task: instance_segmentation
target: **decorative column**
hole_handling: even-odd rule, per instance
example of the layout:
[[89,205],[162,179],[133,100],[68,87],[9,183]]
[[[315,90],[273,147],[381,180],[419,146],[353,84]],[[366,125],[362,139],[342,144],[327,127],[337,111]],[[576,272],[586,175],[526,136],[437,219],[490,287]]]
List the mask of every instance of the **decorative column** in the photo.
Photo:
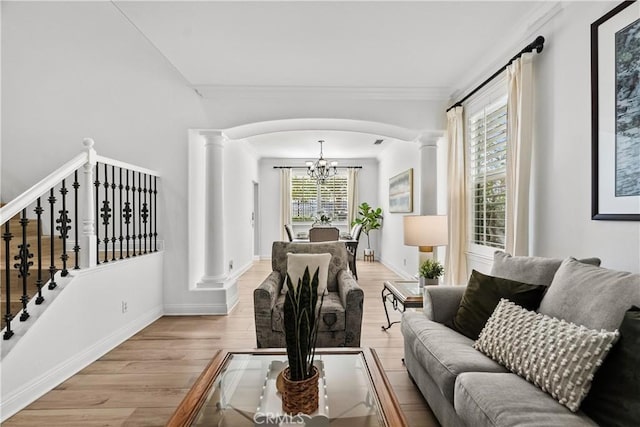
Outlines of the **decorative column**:
[[80,246],[80,265],[83,269],[95,266],[97,253],[95,227],[94,183],[93,173],[93,169],[96,164],[96,152],[94,148],[94,141],[90,138],[84,138],[83,145],[87,151],[87,160],[83,167],[83,173],[82,182],[80,186],[80,209],[82,221],[82,230]]
[[437,155],[437,141],[442,136],[442,132],[423,132],[418,138],[420,157],[420,174],[419,213],[422,215],[433,215],[437,214],[437,194],[438,190]]
[[223,155],[225,137],[221,131],[204,131],[200,133],[205,139],[204,145],[205,159],[205,198],[204,223],[205,245],[204,252],[204,274],[197,287],[223,287],[227,278],[225,267],[224,211],[223,207],[224,195],[223,188],[224,184]]

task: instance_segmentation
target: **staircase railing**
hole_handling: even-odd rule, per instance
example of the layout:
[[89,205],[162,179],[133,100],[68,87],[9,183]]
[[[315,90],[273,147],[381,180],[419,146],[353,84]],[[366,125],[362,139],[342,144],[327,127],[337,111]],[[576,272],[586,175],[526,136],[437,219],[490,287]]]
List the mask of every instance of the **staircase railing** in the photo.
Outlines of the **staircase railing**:
[[[10,339],[14,334],[11,323],[19,311],[21,323],[29,319],[28,303],[35,296],[35,305],[45,303],[44,289],[53,290],[57,287],[56,278],[69,276],[69,269],[88,268],[158,251],[157,202],[159,174],[154,171],[97,155],[92,138],[83,140],[85,150],[0,209],[0,225],[4,242],[0,259],[4,273],[0,279],[6,282],[0,288],[3,293],[3,339]],[[14,292],[22,293],[19,298],[11,298]],[[35,278],[31,273],[36,268]]]

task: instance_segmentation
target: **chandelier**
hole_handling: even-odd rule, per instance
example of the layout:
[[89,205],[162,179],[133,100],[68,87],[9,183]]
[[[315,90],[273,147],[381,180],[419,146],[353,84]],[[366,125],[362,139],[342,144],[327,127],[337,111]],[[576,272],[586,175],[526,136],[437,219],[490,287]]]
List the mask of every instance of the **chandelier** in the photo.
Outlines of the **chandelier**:
[[333,161],[329,162],[323,158],[323,152],[322,145],[324,142],[324,140],[319,140],[320,146],[320,155],[319,159],[314,162],[310,161],[306,161],[307,171],[308,175],[316,180],[318,184],[324,184],[325,180],[337,174],[337,169],[338,161]]

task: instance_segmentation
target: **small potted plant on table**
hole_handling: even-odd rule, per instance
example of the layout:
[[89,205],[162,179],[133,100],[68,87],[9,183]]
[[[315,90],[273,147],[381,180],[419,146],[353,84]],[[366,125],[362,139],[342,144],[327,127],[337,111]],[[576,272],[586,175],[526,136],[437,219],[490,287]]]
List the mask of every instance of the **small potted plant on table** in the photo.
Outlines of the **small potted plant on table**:
[[420,264],[419,269],[419,275],[420,287],[427,285],[438,285],[438,278],[443,275],[444,268],[441,263],[437,260],[433,259],[426,259]]

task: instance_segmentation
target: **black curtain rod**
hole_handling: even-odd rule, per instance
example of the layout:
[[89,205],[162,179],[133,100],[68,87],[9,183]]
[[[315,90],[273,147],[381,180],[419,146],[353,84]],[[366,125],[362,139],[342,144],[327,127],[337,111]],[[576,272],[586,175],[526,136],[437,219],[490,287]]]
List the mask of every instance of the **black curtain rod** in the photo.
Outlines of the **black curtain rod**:
[[468,94],[460,100],[446,110],[447,112],[452,109],[456,107],[461,106],[463,102],[467,100],[491,81],[500,74],[514,61],[520,57],[525,53],[531,53],[534,49],[538,53],[542,52],[545,40],[543,36],[538,36],[533,42],[526,46],[518,53],[514,57],[509,60],[509,62],[497,71],[491,76],[474,89]]
[[[273,166],[274,169],[307,169],[307,167],[305,166],[296,167],[294,166]],[[335,168],[340,169],[362,169],[362,166],[338,166]],[[329,168],[334,168],[330,166],[329,166]]]

